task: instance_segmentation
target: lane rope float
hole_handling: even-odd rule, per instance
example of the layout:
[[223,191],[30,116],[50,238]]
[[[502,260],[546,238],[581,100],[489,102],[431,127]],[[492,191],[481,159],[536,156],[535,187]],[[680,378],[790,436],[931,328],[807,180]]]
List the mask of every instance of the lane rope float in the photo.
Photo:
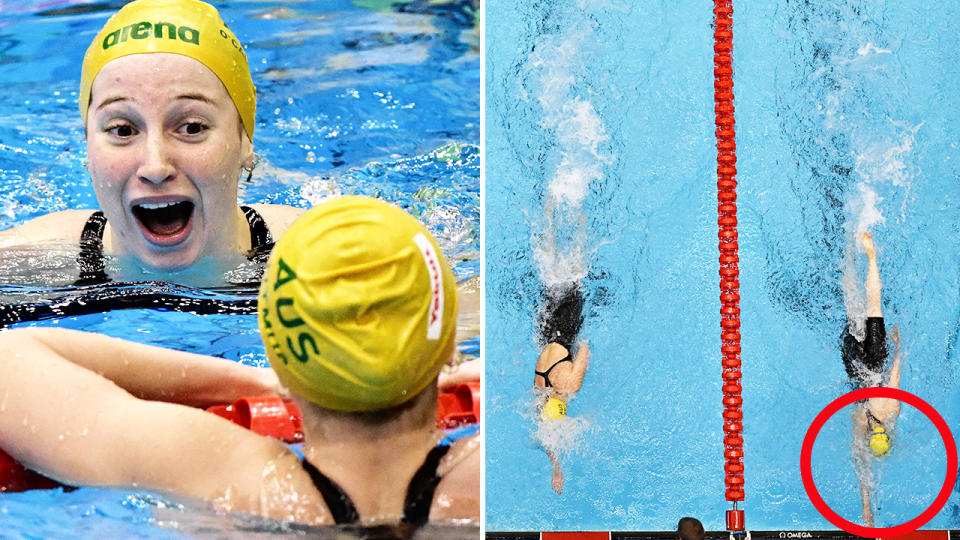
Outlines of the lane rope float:
[[734,504],[726,513],[727,529],[732,532],[745,530],[744,511],[737,508],[737,503],[744,500],[743,427],[742,421],[739,268],[736,195],[736,154],[732,57],[733,43],[732,20],[732,0],[715,0],[714,15],[714,64],[715,116],[717,147],[717,171],[721,320],[721,344],[723,391],[725,498]]

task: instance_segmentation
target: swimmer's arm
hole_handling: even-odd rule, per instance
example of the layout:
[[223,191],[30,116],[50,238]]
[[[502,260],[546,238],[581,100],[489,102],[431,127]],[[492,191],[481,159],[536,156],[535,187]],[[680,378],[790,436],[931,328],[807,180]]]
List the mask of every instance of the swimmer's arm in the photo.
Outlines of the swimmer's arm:
[[[886,430],[890,431],[895,427],[901,408],[900,400],[876,397],[869,400],[869,406],[872,413],[883,425]],[[901,361],[902,357],[898,327],[895,325],[891,334],[891,339],[895,345],[894,357],[888,370],[888,380],[885,386],[892,388],[899,388],[900,382]]]
[[234,488],[235,508],[257,510],[250,500],[257,495],[265,464],[272,458],[282,457],[286,447],[276,441],[258,436],[214,415],[190,407],[135,398],[112,382],[61,357],[44,344],[27,336],[4,333],[0,363],[0,446],[27,467],[70,485],[129,486],[163,490],[214,501],[225,488]]
[[857,404],[851,413],[853,442],[853,457],[860,490],[863,520],[872,526],[873,517],[871,508],[870,487],[872,483],[872,476],[868,454],[865,442],[867,433],[866,404]]
[[0,332],[1,349],[7,349],[6,342],[21,343],[26,340],[36,341],[64,359],[105,377],[135,396],[143,399],[165,401],[200,407],[228,403],[245,396],[274,395],[284,393],[272,369],[246,366],[228,360],[141,344],[97,334],[54,328],[30,328]]
[[573,362],[573,370],[571,371],[571,375],[576,391],[582,386],[583,379],[588,368],[590,356],[590,349],[586,342],[584,342],[579,344],[577,353]]
[[29,245],[34,245],[46,242],[67,242],[75,244],[79,242],[84,224],[94,211],[88,210],[67,210],[44,215],[33,219],[19,226],[0,232],[0,248]]
[[898,325],[894,325],[891,335],[891,339],[895,345],[894,355],[888,373],[888,381],[886,386],[890,388],[899,388],[900,383],[901,365],[901,361],[902,357],[901,352],[901,345]]

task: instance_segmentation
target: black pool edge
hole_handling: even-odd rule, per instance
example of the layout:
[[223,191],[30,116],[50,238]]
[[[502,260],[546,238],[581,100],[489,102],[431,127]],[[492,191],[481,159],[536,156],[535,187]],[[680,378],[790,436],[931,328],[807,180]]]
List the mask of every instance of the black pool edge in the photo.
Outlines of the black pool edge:
[[[794,530],[754,531],[749,531],[751,540],[812,540],[851,539],[860,537],[843,531],[825,530]],[[609,540],[676,540],[678,534],[674,531],[609,531]],[[485,535],[486,540],[541,540],[541,532],[515,532],[505,531],[501,532],[487,531]],[[933,536],[943,533],[942,539],[948,535],[949,540],[960,540],[960,530],[923,530],[914,532]],[[705,535],[705,540],[728,540],[730,536],[727,531],[708,531]],[[570,533],[572,537],[577,533]]]

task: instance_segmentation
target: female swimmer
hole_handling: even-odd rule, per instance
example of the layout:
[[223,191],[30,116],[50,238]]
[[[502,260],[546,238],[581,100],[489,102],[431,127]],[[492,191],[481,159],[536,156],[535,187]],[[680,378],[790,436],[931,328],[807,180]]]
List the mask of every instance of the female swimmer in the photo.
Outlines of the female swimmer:
[[[867,231],[858,236],[868,261],[868,269],[865,284],[867,315],[864,340],[858,340],[850,332],[851,320],[845,328],[842,340],[842,357],[852,385],[859,388],[881,385],[886,374],[886,387],[899,388],[902,360],[899,330],[895,324],[890,337],[895,346],[894,356],[888,369],[884,369],[888,354],[882,310],[881,293],[882,289],[873,237]],[[900,412],[900,401],[887,398],[871,398],[855,405],[852,414],[852,430],[854,441],[854,455],[861,492],[862,518],[865,524],[872,527],[874,523],[870,492],[872,484],[871,455],[879,459],[889,452],[891,440],[890,436]]]
[[245,256],[264,258],[272,243],[303,210],[279,205],[255,205],[240,208],[237,203],[238,185],[242,170],[251,173],[258,160],[252,145],[256,96],[243,48],[212,6],[197,0],[135,0],[113,15],[93,40],[84,56],[79,97],[80,114],[85,128],[88,160],[86,164],[101,211],[67,210],[42,216],[0,234],[0,246],[26,245],[49,241],[80,243],[79,263],[81,283],[105,281],[103,255],[120,257],[123,267],[146,270],[177,271],[192,267],[205,260],[219,270],[230,270]]
[[[575,357],[571,357],[570,350],[578,333],[583,320],[582,315],[583,299],[577,283],[549,292],[546,305],[543,311],[541,340],[543,347],[535,368],[534,386],[542,389],[542,421],[547,422],[558,420],[566,415],[566,402],[581,388],[588,365],[590,353],[587,343],[580,343]],[[562,494],[564,479],[559,458],[555,451],[545,447],[545,451],[553,466],[551,484],[556,494]]]
[[[454,350],[457,303],[455,279],[433,238],[414,218],[385,203],[361,197],[345,197],[316,207],[297,221],[277,244],[265,274],[260,293],[260,328],[273,371],[241,366],[230,361],[157,348],[98,335],[58,329],[22,329],[0,332],[0,397],[0,446],[24,465],[69,485],[130,486],[201,498],[222,509],[311,524],[353,523],[368,525],[403,522],[416,526],[430,520],[479,520],[482,479],[478,434],[449,443],[435,426],[438,375]],[[229,401],[248,392],[277,391],[278,381],[287,387],[303,412],[303,460],[280,442],[253,433],[215,415],[177,403],[200,405]]]

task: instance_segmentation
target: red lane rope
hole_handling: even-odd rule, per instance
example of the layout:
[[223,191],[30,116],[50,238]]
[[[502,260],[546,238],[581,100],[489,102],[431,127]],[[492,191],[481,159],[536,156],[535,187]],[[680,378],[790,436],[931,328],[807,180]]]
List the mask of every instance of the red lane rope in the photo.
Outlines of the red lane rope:
[[715,115],[717,146],[717,170],[721,319],[721,342],[723,385],[724,444],[726,500],[733,502],[733,510],[727,512],[727,525],[729,530],[744,530],[743,511],[736,509],[736,502],[744,500],[744,479],[742,422],[739,269],[736,199],[736,154],[732,55],[733,43],[732,20],[732,0],[715,0],[714,15],[714,61]]

